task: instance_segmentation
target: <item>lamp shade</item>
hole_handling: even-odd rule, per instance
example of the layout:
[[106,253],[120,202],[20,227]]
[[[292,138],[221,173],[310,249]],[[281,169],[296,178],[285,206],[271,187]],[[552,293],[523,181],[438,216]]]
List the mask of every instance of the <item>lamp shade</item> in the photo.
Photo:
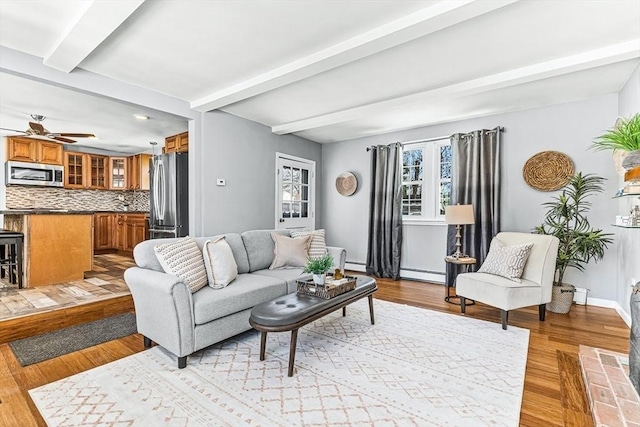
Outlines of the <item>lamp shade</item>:
[[450,224],[458,225],[469,224],[474,224],[475,220],[474,213],[472,205],[460,205],[459,204],[455,205],[445,206],[445,223]]

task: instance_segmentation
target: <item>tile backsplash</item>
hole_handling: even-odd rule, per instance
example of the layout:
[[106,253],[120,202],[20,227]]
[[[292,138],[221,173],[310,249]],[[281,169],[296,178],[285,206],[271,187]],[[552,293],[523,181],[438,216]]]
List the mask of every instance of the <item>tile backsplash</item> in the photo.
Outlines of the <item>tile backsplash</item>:
[[[6,187],[6,209],[64,209],[80,211],[123,211],[126,203],[129,211],[149,211],[150,207],[149,191],[141,190],[114,191],[106,190],[84,190],[16,185]],[[125,197],[122,202],[119,197]]]

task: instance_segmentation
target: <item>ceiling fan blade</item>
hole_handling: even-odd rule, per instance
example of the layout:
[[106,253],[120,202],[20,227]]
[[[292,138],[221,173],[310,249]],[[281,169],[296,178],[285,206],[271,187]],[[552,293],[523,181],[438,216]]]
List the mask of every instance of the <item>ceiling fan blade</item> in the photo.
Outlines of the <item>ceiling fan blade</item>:
[[67,143],[75,143],[76,141],[74,140],[51,134],[50,135],[46,135],[51,139]]
[[51,135],[67,137],[84,138],[95,138],[97,137],[93,134],[89,133],[55,133]]
[[5,128],[0,128],[0,130],[2,130],[14,132],[18,132],[23,134],[27,134],[29,133],[22,130],[20,130]]
[[37,134],[43,135],[46,134],[46,131],[44,127],[40,123],[30,122],[29,121],[29,125],[30,129],[34,130]]

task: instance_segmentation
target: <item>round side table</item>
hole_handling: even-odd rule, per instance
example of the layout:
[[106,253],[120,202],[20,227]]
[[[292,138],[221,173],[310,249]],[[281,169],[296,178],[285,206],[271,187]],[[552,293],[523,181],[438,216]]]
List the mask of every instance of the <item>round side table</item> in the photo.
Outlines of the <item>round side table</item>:
[[[450,288],[453,287],[455,288],[455,283],[457,279],[457,275],[462,272],[464,273],[469,272],[470,268],[476,264],[477,260],[474,258],[469,256],[457,258],[453,256],[445,256],[445,263],[451,264],[455,266],[455,271],[453,280],[454,286],[450,286],[445,283],[446,292],[445,301],[452,304],[459,305],[461,304],[451,299],[459,299],[459,296],[455,295],[450,295]],[[468,300],[465,305],[474,305],[475,303],[473,300]]]

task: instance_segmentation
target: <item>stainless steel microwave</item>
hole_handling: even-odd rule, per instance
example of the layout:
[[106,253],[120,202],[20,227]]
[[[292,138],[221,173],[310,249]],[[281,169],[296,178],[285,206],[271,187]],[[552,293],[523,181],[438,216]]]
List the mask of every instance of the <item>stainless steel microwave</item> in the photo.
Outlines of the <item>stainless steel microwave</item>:
[[5,168],[6,185],[33,185],[42,186],[63,187],[64,183],[64,170],[63,166],[46,164],[11,161],[6,161]]

